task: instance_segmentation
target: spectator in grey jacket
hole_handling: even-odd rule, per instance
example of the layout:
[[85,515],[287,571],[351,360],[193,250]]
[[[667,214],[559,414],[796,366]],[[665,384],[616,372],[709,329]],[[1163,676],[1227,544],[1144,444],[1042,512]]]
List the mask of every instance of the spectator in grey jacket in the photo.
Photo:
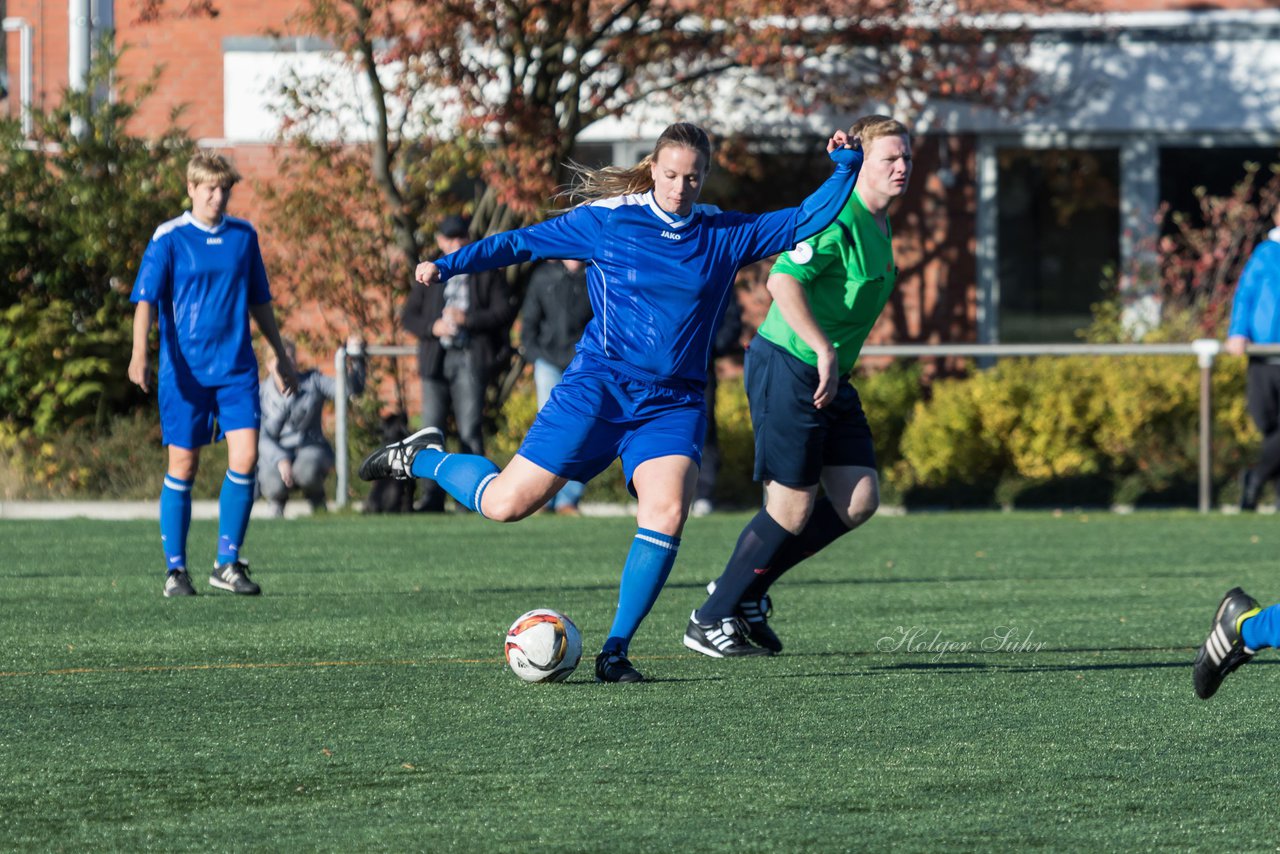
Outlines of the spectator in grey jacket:
[[[282,516],[290,494],[294,489],[301,490],[315,510],[326,509],[324,482],[335,463],[334,449],[322,432],[322,414],[325,401],[335,399],[336,380],[313,369],[298,372],[297,392],[287,398],[280,390],[276,358],[268,360],[269,382],[262,383],[260,393],[262,415],[259,443],[257,481],[262,495],[270,501],[275,515]],[[347,383],[349,396],[355,396],[363,392],[366,376],[366,366],[361,339],[354,337],[346,342],[349,355]],[[296,365],[296,344],[286,339],[285,346],[291,360]]]
[[[587,281],[584,262],[576,260],[548,260],[535,268],[529,280],[522,316],[522,349],[527,360],[533,363],[538,409],[549,399],[553,387],[558,384],[575,354],[576,345],[593,314],[587,294]],[[585,485],[577,481],[569,481],[553,498],[547,507],[561,515],[580,515],[578,507]]]

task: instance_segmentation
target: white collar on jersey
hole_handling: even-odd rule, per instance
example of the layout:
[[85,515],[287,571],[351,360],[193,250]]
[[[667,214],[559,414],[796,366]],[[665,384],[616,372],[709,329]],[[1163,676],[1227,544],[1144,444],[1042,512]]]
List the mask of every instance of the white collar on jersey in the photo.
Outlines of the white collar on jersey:
[[681,218],[666,211],[657,203],[652,189],[643,195],[643,201],[655,215],[665,223],[675,228],[682,228],[690,222],[699,209],[699,205],[694,205],[688,216]]
[[184,224],[190,224],[207,233],[212,234],[216,234],[222,230],[226,225],[228,217],[224,214],[221,220],[215,226],[208,226],[202,223],[193,216],[190,211],[184,211],[183,216]]

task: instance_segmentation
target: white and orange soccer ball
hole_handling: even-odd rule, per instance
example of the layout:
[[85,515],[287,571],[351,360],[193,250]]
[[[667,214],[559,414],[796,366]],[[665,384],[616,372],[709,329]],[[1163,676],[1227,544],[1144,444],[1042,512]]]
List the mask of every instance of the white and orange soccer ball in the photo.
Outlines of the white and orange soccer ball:
[[525,613],[515,620],[508,630],[505,643],[505,657],[512,671],[520,678],[528,682],[559,682],[567,678],[578,665],[582,651],[582,641],[580,631],[566,615],[551,609],[535,609]]

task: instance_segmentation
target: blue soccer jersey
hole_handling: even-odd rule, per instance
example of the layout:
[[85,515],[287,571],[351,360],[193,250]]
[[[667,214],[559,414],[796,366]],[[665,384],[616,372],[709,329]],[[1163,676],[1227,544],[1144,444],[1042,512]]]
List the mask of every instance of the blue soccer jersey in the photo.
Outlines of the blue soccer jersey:
[[255,228],[245,220],[227,216],[212,229],[199,223],[188,212],[159,226],[147,247],[131,295],[131,302],[149,302],[157,307],[160,336],[159,381],[172,382],[179,378],[190,378],[205,386],[218,386],[248,374],[257,377],[258,366],[252,347],[248,307],[270,302],[271,296]]
[[830,178],[800,206],[763,214],[723,212],[712,206],[697,205],[684,219],[661,209],[650,192],[617,197],[579,206],[554,219],[529,227],[488,237],[436,261],[442,281],[457,273],[470,273],[543,258],[588,260],[588,293],[594,314],[578,346],[578,352],[607,360],[620,370],[649,381],[674,379],[704,385],[712,345],[739,267],[792,248],[798,242],[819,233],[836,218],[851,193],[858,170],[841,164]]

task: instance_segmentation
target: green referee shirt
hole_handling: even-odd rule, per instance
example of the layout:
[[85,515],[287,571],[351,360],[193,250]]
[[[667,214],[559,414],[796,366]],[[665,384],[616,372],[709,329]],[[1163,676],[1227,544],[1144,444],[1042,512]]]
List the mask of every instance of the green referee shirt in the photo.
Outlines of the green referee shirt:
[[[892,257],[891,234],[883,234],[855,191],[835,221],[823,231],[778,258],[770,272],[793,276],[803,287],[815,319],[837,351],[839,370],[845,375],[851,370],[867,337],[896,283],[897,270]],[[775,302],[757,333],[808,364],[817,366],[817,354],[791,329]]]

